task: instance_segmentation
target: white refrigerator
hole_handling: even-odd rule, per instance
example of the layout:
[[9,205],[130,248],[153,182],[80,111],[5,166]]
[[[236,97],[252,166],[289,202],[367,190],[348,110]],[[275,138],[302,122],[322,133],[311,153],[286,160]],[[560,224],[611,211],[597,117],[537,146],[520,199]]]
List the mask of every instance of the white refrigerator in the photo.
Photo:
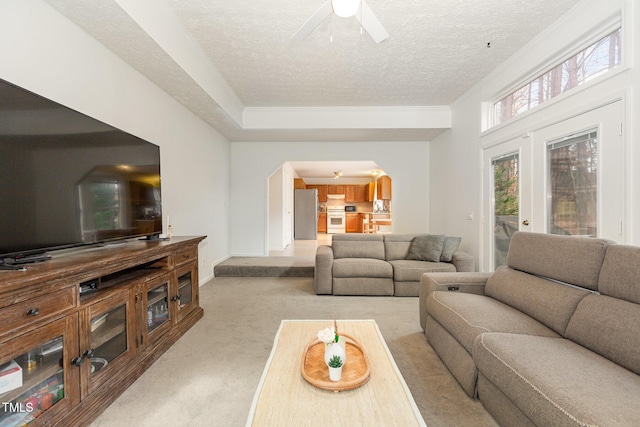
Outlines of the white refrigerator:
[[317,240],[318,203],[318,194],[317,189],[302,190],[297,188],[294,192],[294,239],[299,240]]

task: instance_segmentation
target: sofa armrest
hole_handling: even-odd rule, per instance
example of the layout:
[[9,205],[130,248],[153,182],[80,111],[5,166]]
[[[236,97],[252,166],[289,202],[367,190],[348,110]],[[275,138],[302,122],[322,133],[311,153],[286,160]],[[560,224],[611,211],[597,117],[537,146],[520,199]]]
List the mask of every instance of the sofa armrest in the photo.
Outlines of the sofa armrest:
[[475,272],[475,261],[474,257],[470,254],[463,251],[455,251],[452,258],[452,263],[456,268],[456,272]]
[[334,257],[332,247],[327,245],[320,245],[317,249],[315,260],[314,283],[314,289],[317,295],[326,294],[332,294],[332,283],[333,279],[332,274],[332,268]]
[[424,273],[421,277],[419,289],[419,306],[420,322],[423,329],[425,328],[427,317],[426,303],[429,295],[435,291],[446,291],[471,293],[480,295],[484,295],[484,290],[487,280],[494,273],[465,272],[460,273]]

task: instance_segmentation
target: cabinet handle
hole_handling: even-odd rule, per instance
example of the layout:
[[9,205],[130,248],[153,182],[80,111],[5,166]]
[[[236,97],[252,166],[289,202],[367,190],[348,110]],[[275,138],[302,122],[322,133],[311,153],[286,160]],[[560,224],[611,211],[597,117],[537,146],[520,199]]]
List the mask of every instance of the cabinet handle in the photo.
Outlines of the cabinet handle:
[[175,302],[179,300],[179,296],[177,294],[175,297],[174,295],[171,299],[172,302]]
[[79,367],[83,364],[84,360],[84,358],[82,357],[75,357],[71,360],[71,364],[75,366]]
[[88,349],[83,352],[82,356],[88,358],[93,358],[94,356],[94,349]]
[[37,308],[32,308],[27,311],[27,315],[32,316],[37,316],[39,313],[39,309]]

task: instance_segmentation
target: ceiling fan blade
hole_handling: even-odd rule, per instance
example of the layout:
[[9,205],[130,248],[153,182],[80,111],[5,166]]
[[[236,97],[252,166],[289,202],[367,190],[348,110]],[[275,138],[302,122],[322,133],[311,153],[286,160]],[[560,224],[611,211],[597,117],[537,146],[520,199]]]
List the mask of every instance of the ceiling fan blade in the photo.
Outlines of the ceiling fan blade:
[[313,30],[329,16],[334,12],[332,7],[331,0],[329,0],[321,6],[298,30],[291,38],[298,40],[302,40],[308,36]]
[[387,39],[389,35],[381,23],[368,5],[365,0],[362,0],[361,9],[355,16],[362,26],[369,34],[376,43],[379,43]]

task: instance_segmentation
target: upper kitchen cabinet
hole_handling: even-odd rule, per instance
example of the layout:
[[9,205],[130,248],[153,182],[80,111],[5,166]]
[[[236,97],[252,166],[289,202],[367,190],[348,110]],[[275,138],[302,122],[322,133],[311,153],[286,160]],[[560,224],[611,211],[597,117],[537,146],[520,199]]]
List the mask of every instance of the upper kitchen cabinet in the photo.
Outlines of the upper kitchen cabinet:
[[299,178],[294,178],[294,189],[305,189],[307,188],[303,179]]
[[377,179],[377,199],[382,200],[392,200],[392,182],[389,176],[384,175]]
[[344,195],[345,193],[345,185],[328,185],[328,194],[333,195]]
[[328,192],[328,186],[326,185],[307,185],[306,188],[309,189],[317,189],[318,191],[318,200],[320,203],[324,203],[328,200],[327,196]]
[[345,202],[366,202],[365,193],[365,185],[345,185]]
[[375,200],[375,194],[376,184],[375,182],[371,182],[365,185],[365,202],[374,202]]

